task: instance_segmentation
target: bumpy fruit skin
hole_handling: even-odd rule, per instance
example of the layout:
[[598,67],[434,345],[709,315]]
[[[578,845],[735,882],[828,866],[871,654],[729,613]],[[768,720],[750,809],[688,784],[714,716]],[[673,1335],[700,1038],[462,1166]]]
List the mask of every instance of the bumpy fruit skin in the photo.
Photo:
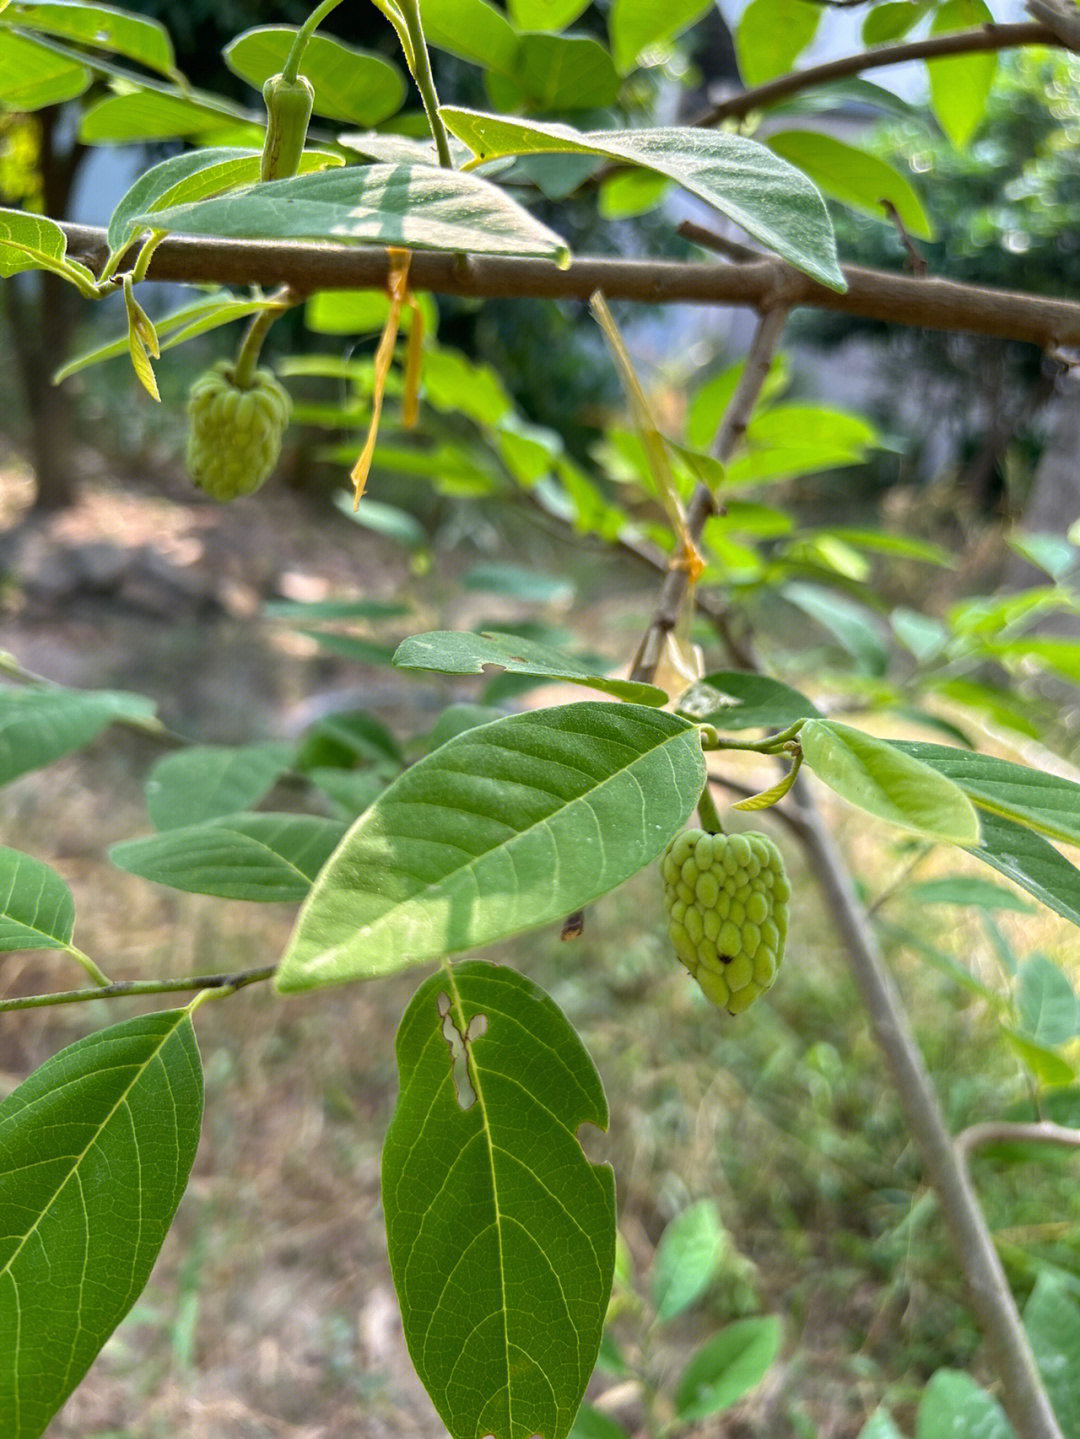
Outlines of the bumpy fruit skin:
[[269,369],[257,369],[249,389],[236,387],[230,361],[218,362],[193,382],[188,399],[189,431],[187,453],[188,470],[194,482],[214,499],[224,501],[255,492],[271,474],[279,458],[282,440],[291,409],[290,398]]
[[787,931],[790,886],[779,849],[767,835],[754,832],[731,835],[711,835],[699,829],[682,830],[669,844],[660,859],[665,903],[669,919],[669,936],[678,956],[711,1001],[734,1015],[745,1010],[772,985],[782,960]]

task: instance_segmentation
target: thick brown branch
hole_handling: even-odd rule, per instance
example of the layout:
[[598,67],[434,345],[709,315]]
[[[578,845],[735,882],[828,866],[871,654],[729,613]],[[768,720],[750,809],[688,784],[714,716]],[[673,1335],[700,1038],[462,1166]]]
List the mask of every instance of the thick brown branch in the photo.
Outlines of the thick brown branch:
[[[464,262],[450,254],[416,251],[409,271],[414,290],[482,298],[535,297],[586,301],[597,288],[610,299],[652,304],[671,303],[733,305],[763,308],[781,285],[792,307],[807,306],[922,328],[982,334],[1026,342],[1044,348],[1080,346],[1080,303],[859,267],[843,267],[849,290],[838,294],[774,259],[732,266],[703,262],[676,263],[582,257],[564,271],[544,260],[468,257]],[[206,240],[179,236],[164,240],[154,254],[147,277],[154,280],[270,287],[288,283],[299,295],[322,289],[384,289],[390,268],[386,249],[313,243]],[[65,222],[71,256],[100,267],[104,254],[104,231]]]
[[690,123],[699,127],[712,126],[729,119],[741,119],[756,110],[765,109],[803,90],[860,74],[867,70],[916,61],[1033,45],[1060,46],[1062,42],[1049,26],[1034,22],[1020,22],[1011,24],[993,24],[969,31],[962,31],[873,48],[787,74],[719,102],[700,114]]

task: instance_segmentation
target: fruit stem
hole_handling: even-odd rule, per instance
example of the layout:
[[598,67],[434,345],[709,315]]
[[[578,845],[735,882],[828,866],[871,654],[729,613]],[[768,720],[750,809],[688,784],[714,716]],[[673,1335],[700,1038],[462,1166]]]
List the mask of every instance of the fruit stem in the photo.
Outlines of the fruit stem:
[[713,798],[708,781],[707,781],[700,795],[697,808],[702,828],[710,834],[720,834],[725,833]]
[[264,340],[271,326],[289,306],[288,291],[283,289],[279,297],[280,302],[261,310],[251,319],[242,341],[233,367],[232,382],[238,389],[251,389]]
[[323,0],[309,16],[298,30],[281,72],[282,78],[287,82],[293,84],[297,81],[301,61],[308,42],[323,19],[339,4],[341,0]]

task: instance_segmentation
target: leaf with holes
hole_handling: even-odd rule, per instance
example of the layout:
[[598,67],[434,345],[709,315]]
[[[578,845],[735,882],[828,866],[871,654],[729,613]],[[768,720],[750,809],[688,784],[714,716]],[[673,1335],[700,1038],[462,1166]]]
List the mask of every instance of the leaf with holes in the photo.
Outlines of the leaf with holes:
[[500,718],[450,739],[396,779],[351,829],[317,881],[303,909],[275,980],[279,991],[290,992],[393,972],[405,966],[487,944],[543,924],[556,922],[620,884],[655,859],[693,811],[706,777],[697,726],[671,713],[634,705],[586,702]]
[[420,988],[403,1017],[395,1045],[401,1089],[382,1155],[382,1189],[390,1261],[412,1362],[453,1438],[561,1439],[568,1434],[596,1360],[614,1271],[615,1195],[611,1169],[587,1162],[576,1133],[584,1123],[607,1129],[608,1113],[600,1078],[575,1032],[548,996],[514,970],[472,960],[435,974]]
[[57,1054],[0,1103],[0,1403],[5,1439],[38,1439],[145,1285],[186,1186],[197,1145],[202,1115],[202,1072],[190,1015],[181,1009],[140,1017],[93,1034]]

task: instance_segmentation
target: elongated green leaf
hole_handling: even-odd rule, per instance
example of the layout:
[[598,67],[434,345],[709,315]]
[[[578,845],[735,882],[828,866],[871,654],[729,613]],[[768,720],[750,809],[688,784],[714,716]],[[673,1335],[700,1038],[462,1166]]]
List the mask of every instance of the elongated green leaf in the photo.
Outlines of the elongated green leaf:
[[197,825],[249,809],[262,798],[289,764],[295,747],[282,741],[238,747],[194,746],[162,758],[152,768],[146,784],[146,800],[151,819],[158,830],[168,830],[190,825]]
[[1080,1434],[1080,1385],[1076,1382],[1080,1371],[1080,1311],[1062,1283],[1045,1272],[1039,1272],[1034,1289],[1024,1309],[1024,1321],[1041,1375],[1049,1396],[1064,1439],[1077,1439]]
[[637,706],[589,702],[506,717],[458,736],[425,757],[394,782],[354,826],[322,874],[301,914],[275,980],[286,993],[382,973],[488,943],[561,918],[623,882],[656,857],[696,806],[706,774],[696,727],[667,712]]
[[234,194],[134,217],[141,224],[189,234],[256,239],[318,239],[444,250],[542,256],[565,264],[570,256],[564,241],[493,185],[473,175],[405,162],[393,165],[373,165],[268,182]]
[[[190,98],[177,92],[147,87],[136,92],[111,95],[86,109],[80,120],[79,139],[88,144],[122,143],[198,135],[227,128],[235,129],[237,122],[252,122],[253,114],[216,97],[200,92]],[[257,140],[261,126],[253,125],[252,143]]]
[[[162,353],[201,334],[269,308],[271,303],[264,299],[240,300],[224,291],[185,306],[155,321]],[[128,354],[128,342],[126,334],[75,356],[59,369],[53,377],[53,383],[58,384],[71,375],[92,366]]]
[[972,854],[1024,888],[1041,902],[1074,924],[1080,925],[1080,871],[1040,835],[1025,827],[990,811],[983,810],[980,815],[982,834],[982,847],[970,849]]
[[66,1048],[42,1066],[0,1104],[0,1278],[0,1405],[6,1439],[38,1439],[145,1285],[186,1186],[199,1135],[202,1107],[202,1073],[190,1016],[183,1010],[151,1014],[102,1030]]
[[705,1200],[691,1206],[680,1214],[666,1227],[657,1247],[653,1268],[652,1294],[658,1322],[666,1322],[687,1309],[705,1294],[714,1280],[729,1245],[728,1237],[714,1201]]
[[470,147],[480,162],[514,154],[588,153],[651,170],[674,181],[719,210],[782,257],[833,289],[846,288],[837,263],[834,236],[825,206],[815,187],[803,174],[755,142],[733,134],[689,128],[649,129],[581,132],[559,124],[519,121],[480,112],[444,106],[441,112],[449,128]]
[[710,7],[701,0],[614,0],[609,13],[608,24],[612,52],[617,67],[622,74],[632,69],[644,51],[664,45],[702,17]]
[[153,715],[154,703],[138,695],[106,691],[80,691],[57,688],[23,689],[0,685],[0,785],[22,774],[44,766],[63,755],[88,744],[112,722],[121,718],[146,719]]
[[1021,965],[1017,998],[1020,1025],[1027,1036],[1037,1043],[1049,1047],[1065,1044],[1077,1034],[1078,1007],[1076,995],[1068,978],[1061,968],[1043,955],[1033,955]]
[[402,753],[394,737],[382,722],[366,712],[357,710],[335,712],[320,719],[305,734],[294,759],[294,768],[305,773],[314,766],[333,766],[346,769],[370,761],[383,762],[398,767],[403,763]]
[[822,14],[822,8],[805,0],[751,0],[743,12],[734,37],[740,73],[747,86],[755,86],[789,71],[797,58],[815,37]]
[[995,724],[1031,738],[1038,738],[1043,731],[1037,722],[1045,708],[1040,702],[1024,700],[995,686],[971,680],[947,679],[930,679],[927,685],[929,691],[955,701],[988,718]]
[[24,270],[38,268],[50,270],[67,278],[80,277],[90,284],[94,282],[94,275],[85,265],[66,256],[67,238],[60,226],[47,218],[12,209],[0,208],[0,279]]
[[71,941],[75,915],[74,900],[66,883],[54,870],[37,859],[10,848],[0,846],[0,951],[66,948]]
[[786,584],[781,591],[782,596],[832,635],[857,662],[864,674],[883,675],[888,667],[888,652],[876,617],[862,605],[832,590],[800,581]]
[[717,692],[718,702],[698,717],[724,731],[735,731],[753,728],[780,730],[801,719],[820,717],[820,711],[805,695],[785,683],[767,676],[736,671],[713,671],[701,681],[703,699],[709,690]]
[[967,1375],[958,1371],[940,1369],[933,1375],[924,1393],[917,1416],[916,1439],[1015,1439],[1014,1432],[998,1402]]
[[884,44],[897,39],[908,33],[931,8],[924,0],[885,0],[885,3],[876,4],[868,11],[862,27],[862,42],[867,46]]
[[773,151],[806,173],[824,194],[854,208],[882,219],[888,219],[887,202],[893,206],[906,229],[916,237],[928,240],[934,239],[934,228],[914,188],[899,170],[879,157],[822,132],[803,130],[770,132],[767,143]]
[[724,485],[732,487],[861,463],[878,438],[875,429],[865,418],[821,405],[787,402],[769,406],[754,415],[746,431],[745,446],[725,467]]
[[301,620],[307,622],[359,619],[382,619],[402,617],[410,612],[410,605],[406,602],[360,598],[340,600],[336,599],[312,601],[269,601],[263,607],[263,613],[267,618],[279,620]]
[[438,631],[409,637],[396,650],[393,661],[397,668],[427,670],[455,674],[480,674],[491,665],[513,673],[578,684],[637,704],[662,705],[667,702],[667,693],[656,686],[598,675],[574,659],[544,644],[514,635],[492,631],[478,634],[452,631]]
[[979,843],[979,821],[972,803],[958,785],[891,743],[831,720],[808,720],[799,735],[805,761],[826,784],[845,799],[875,815],[935,839],[968,845]]
[[4,24],[18,25],[21,29],[59,36],[86,46],[125,56],[163,74],[172,74],[175,68],[175,59],[169,33],[158,21],[106,5],[82,3],[73,4],[63,0],[17,0],[4,13]]
[[[307,41],[301,69],[314,88],[313,113],[338,121],[363,126],[375,126],[399,110],[405,98],[405,84],[399,68],[377,55],[348,45],[317,32]],[[260,91],[267,78],[281,71],[297,33],[295,27],[267,26],[248,30],[231,41],[222,54],[232,71]]]
[[1072,1083],[1076,1077],[1075,1070],[1057,1049],[1034,1041],[1019,1030],[1003,1027],[1001,1032],[1008,1045],[1028,1068],[1042,1086],[1058,1086]]
[[228,898],[273,902],[297,902],[306,896],[317,873],[342,838],[344,826],[335,820],[289,814],[255,813],[238,815],[114,845],[109,858],[121,869],[176,889]]
[[[596,39],[581,35],[526,34],[519,37],[511,65],[504,70],[487,72],[486,85],[491,102],[503,110],[531,109],[546,112],[579,109],[602,109],[615,103],[621,80],[609,52]],[[564,184],[558,184],[563,193],[568,193]]]
[[571,1026],[544,992],[513,970],[473,961],[436,974],[420,988],[404,1015],[395,1044],[401,1089],[382,1155],[382,1189],[390,1260],[411,1358],[452,1438],[563,1439],[570,1428],[597,1356],[615,1264],[615,1186],[610,1168],[587,1162],[576,1134],[585,1122],[606,1130],[609,1116],[599,1076]]
[[904,900],[917,905],[945,903],[991,910],[1004,910],[1022,913],[1032,913],[1032,907],[1010,890],[991,881],[968,875],[954,875],[910,885],[904,889]]
[[677,1385],[674,1398],[680,1420],[691,1423],[719,1413],[730,1407],[760,1382],[778,1356],[782,1335],[780,1320],[773,1316],[734,1321],[699,1349],[687,1366]]
[[1052,838],[1072,844],[1080,844],[1080,784],[1044,771],[1016,764],[977,752],[923,742],[899,741],[896,747],[958,784],[979,807],[1033,828]]
[[586,1403],[579,1408],[569,1435],[569,1439],[631,1439],[626,1429],[597,1408]]
[[1080,681],[1080,641],[1034,635],[999,641],[985,640],[980,643],[980,650],[985,654],[1013,662],[1033,661],[1045,668],[1075,683]]
[[[905,1439],[888,1413],[883,1409],[877,1409],[860,1432],[858,1439]],[[902,0],[903,8],[912,8],[909,0]],[[871,14],[877,13],[875,9]]]
[[88,88],[93,78],[89,68],[70,57],[59,55],[29,38],[11,33],[0,21],[0,103],[13,110],[31,111],[76,98]]
[[514,23],[520,30],[560,32],[578,18],[588,6],[590,0],[509,0],[509,10]]
[[[927,61],[932,108],[944,132],[955,147],[963,148],[972,137],[982,121],[997,69],[997,54],[990,51]],[[930,32],[935,35],[992,24],[995,18],[983,0],[945,0],[935,10]]]
[[[133,219],[174,205],[196,201],[257,182],[261,165],[261,151],[253,148],[218,147],[211,150],[190,151],[163,161],[143,173],[127,191],[113,210],[108,227],[108,240],[111,250],[120,250],[145,226],[133,224]],[[308,151],[300,158],[301,174],[343,164],[340,157],[324,152]]]

